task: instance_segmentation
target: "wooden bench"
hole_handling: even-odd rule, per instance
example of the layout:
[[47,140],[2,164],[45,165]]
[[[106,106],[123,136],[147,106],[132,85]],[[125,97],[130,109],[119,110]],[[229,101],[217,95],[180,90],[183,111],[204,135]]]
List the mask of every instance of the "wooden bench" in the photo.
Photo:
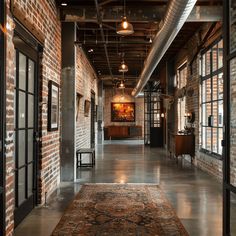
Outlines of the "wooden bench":
[[[95,149],[93,148],[81,148],[76,151],[76,165],[77,169],[79,167],[93,167],[95,164]],[[84,154],[89,154],[89,162],[87,163],[82,163],[82,155]]]

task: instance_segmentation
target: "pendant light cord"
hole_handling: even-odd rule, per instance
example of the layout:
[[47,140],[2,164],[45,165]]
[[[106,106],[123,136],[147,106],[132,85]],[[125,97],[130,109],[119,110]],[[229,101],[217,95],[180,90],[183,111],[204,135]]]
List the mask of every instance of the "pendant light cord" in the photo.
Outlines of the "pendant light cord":
[[126,0],[124,0],[124,17],[126,17]]

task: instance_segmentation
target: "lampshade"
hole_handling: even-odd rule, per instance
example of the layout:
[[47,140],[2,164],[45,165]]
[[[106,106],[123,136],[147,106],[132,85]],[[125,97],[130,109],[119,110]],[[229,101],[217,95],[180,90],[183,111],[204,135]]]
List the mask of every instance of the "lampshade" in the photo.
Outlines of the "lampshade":
[[118,88],[121,89],[125,88],[125,85],[123,79],[120,83]]
[[123,17],[122,21],[119,25],[118,23],[117,30],[117,34],[124,35],[129,35],[134,33],[133,26],[132,24],[128,22],[126,17]]
[[128,71],[128,67],[124,62],[124,60],[119,67],[119,72],[123,72],[123,73]]

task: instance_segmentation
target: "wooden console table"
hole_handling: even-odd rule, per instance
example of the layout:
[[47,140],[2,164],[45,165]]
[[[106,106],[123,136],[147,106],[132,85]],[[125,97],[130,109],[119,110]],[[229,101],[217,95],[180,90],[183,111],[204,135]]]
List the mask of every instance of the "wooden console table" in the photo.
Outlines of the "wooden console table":
[[195,136],[192,134],[175,134],[171,137],[174,139],[174,146],[170,152],[173,152],[178,162],[178,156],[186,155],[190,155],[191,157],[191,164],[193,161],[193,159],[195,155]]
[[107,131],[106,130],[107,134],[106,135],[108,139],[117,138],[126,138],[137,137],[141,137],[142,135],[142,126],[107,126],[105,127],[104,127]]

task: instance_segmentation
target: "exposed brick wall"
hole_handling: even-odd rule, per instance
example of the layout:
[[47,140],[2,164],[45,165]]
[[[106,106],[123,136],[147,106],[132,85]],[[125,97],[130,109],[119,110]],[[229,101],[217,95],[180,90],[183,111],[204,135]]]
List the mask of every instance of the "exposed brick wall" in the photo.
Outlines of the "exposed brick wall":
[[[122,91],[124,90],[116,89],[117,90],[105,88],[104,91],[104,126],[108,126],[113,125],[117,126],[121,125],[121,126],[125,125],[129,126],[133,125],[137,125],[142,126],[142,135],[144,135],[144,99],[143,97],[137,98],[133,98],[135,97],[131,96],[132,89],[125,89],[125,92]],[[111,122],[111,102],[135,102],[135,122]]]
[[[48,92],[48,81],[51,80],[55,81],[60,86],[61,80],[60,76],[61,72],[61,25],[57,17],[57,11],[55,3],[53,0],[45,0],[31,1],[15,0],[15,5],[22,14],[24,14],[26,21],[34,26],[36,31],[42,32],[45,39],[44,48],[41,60],[40,77],[39,85],[42,89],[39,95],[41,107],[39,116],[41,120],[39,125],[41,129],[41,147],[39,159],[40,160],[39,167],[39,197],[41,204],[44,200],[44,193],[48,191],[48,195],[55,189],[59,182],[60,170],[60,130],[52,132],[47,132],[47,114]],[[7,63],[6,67],[7,75],[7,119],[6,130],[7,134],[6,139],[6,164],[7,168],[6,179],[6,229],[7,235],[13,235],[14,223],[13,221],[14,217],[14,79],[15,81],[14,70],[15,66],[14,61],[15,56],[13,40],[13,32],[7,31],[7,45],[6,49],[7,53]],[[7,18],[9,21],[12,17],[10,10],[10,0],[7,0]]]
[[231,180],[230,180],[232,185],[236,186],[236,130],[235,126],[236,120],[236,96],[235,92],[236,88],[236,58],[235,58],[231,60],[230,73],[231,97],[230,101],[231,105],[231,120],[230,143],[231,147],[230,154],[230,166]]
[[[194,56],[197,50],[199,43],[197,32],[186,44],[179,52],[176,56],[175,60],[175,64],[176,72],[178,67],[185,61],[187,61],[188,71],[186,90],[187,92],[191,88],[193,88],[194,92],[192,96],[186,96],[186,109],[185,107],[186,112],[194,112],[195,114],[194,130],[195,140],[195,159],[194,164],[203,170],[213,175],[218,179],[222,179],[222,161],[215,158],[200,151],[200,137],[201,133],[200,124],[200,78],[199,73],[200,67],[199,62],[200,58],[200,54],[194,59],[190,67],[190,63]],[[175,95],[175,103],[173,104],[175,111],[175,126],[172,130],[176,133],[178,130],[178,117],[177,104],[179,92],[176,88]],[[209,41],[204,44],[208,45],[213,42],[215,38],[216,38],[220,35],[218,30],[220,27],[220,25],[217,25],[213,35]],[[205,24],[201,29],[202,35],[202,39],[210,24]],[[170,143],[173,143],[173,140],[170,140]],[[189,158],[186,159],[189,160]]]
[[[95,94],[95,103],[97,104],[98,103],[98,99],[97,94],[98,96],[97,86],[98,80],[96,75],[93,69],[85,55],[82,50],[78,47],[76,47],[76,69],[75,73],[76,79],[76,93],[78,93],[82,96],[80,100],[78,114],[76,124],[76,149],[85,147],[86,148],[90,147],[90,141],[91,119],[91,113],[89,110],[89,115],[87,118],[84,114],[84,104],[85,100],[87,100],[91,101],[91,92],[92,90]],[[97,121],[95,124],[95,143],[97,140]]]

